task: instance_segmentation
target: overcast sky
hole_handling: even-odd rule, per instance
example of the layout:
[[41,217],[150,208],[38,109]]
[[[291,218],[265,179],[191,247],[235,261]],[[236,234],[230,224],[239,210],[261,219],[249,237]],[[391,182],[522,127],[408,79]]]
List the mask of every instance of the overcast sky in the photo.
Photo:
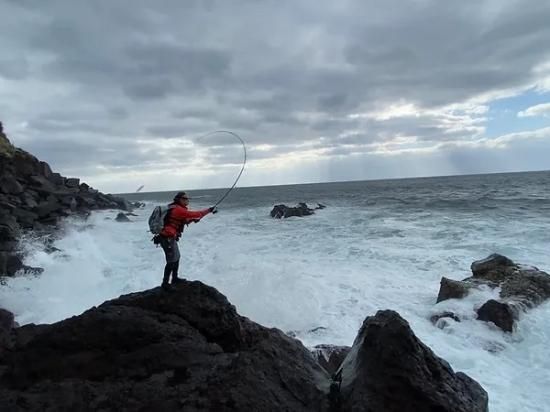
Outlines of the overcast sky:
[[0,0],[0,118],[11,142],[48,162],[55,171],[80,178],[104,192],[130,192],[145,184],[144,191],[229,186],[239,170],[243,152],[230,135],[218,135],[214,139],[198,137],[219,128],[236,132],[247,142],[248,162],[240,186],[550,169],[550,1],[341,0],[337,1],[168,0],[158,1]]

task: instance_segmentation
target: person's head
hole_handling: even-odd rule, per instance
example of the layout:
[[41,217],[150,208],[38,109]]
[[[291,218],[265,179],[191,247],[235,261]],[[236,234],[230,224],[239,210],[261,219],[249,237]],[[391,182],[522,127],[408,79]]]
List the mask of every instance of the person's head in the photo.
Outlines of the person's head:
[[189,204],[189,198],[186,192],[179,192],[175,195],[174,199],[174,203],[175,203],[186,206]]

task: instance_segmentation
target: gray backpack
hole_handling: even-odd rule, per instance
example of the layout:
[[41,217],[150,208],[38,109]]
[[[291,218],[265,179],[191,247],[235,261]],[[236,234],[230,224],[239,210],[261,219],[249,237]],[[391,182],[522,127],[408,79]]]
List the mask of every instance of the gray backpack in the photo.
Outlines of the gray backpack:
[[170,209],[168,206],[156,206],[152,212],[150,216],[148,221],[149,227],[150,232],[156,235],[160,233],[164,226],[167,214]]

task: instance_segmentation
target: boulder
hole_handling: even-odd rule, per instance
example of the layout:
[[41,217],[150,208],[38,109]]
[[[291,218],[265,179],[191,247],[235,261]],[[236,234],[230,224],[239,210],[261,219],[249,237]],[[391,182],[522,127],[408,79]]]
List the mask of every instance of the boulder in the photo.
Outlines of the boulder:
[[39,217],[41,219],[45,218],[53,212],[60,210],[62,206],[56,197],[48,197],[48,199],[40,202],[33,210]]
[[62,176],[58,173],[52,173],[49,179],[54,185],[59,186],[64,186],[65,184],[66,178]]
[[479,320],[490,321],[505,331],[510,332],[515,330],[514,321],[518,321],[520,312],[536,306],[544,302],[550,298],[550,275],[534,267],[517,264],[507,257],[497,254],[493,254],[484,259],[473,262],[471,266],[473,276],[466,278],[461,281],[452,281],[443,276],[437,302],[450,298],[462,298],[471,288],[488,287],[493,288],[500,287],[499,300],[490,300],[477,310]]
[[17,240],[20,232],[20,228],[15,217],[11,215],[6,214],[2,213],[4,214],[0,214],[0,242]]
[[265,328],[237,314],[235,308],[218,291],[199,282],[183,282],[174,286],[172,292],[164,292],[160,288],[124,296],[91,309],[78,316],[50,325],[29,325],[13,330],[15,347],[0,358],[0,410],[16,410],[21,404],[28,411],[57,410],[142,410],[171,411],[175,410],[250,411],[327,411],[326,391],[329,377],[300,342],[286,336],[279,330]]
[[25,191],[25,192],[21,194],[21,200],[24,207],[28,209],[32,209],[38,205],[37,200],[39,200],[39,195],[35,192],[29,191]]
[[550,298],[550,276],[546,273],[541,271],[536,268],[522,267],[519,271],[512,276],[509,276],[501,285],[501,289],[500,296],[503,298],[514,299],[518,300],[527,307],[532,307],[536,306]]
[[479,320],[491,322],[501,329],[506,332],[513,332],[515,327],[515,321],[518,317],[518,311],[507,303],[501,302],[491,299],[481,306],[477,311],[477,316]]
[[340,411],[400,412],[405,411],[474,412],[488,412],[488,395],[478,383],[463,373],[454,371],[447,362],[437,356],[414,335],[407,322],[395,312],[387,310],[377,312],[375,316],[366,318],[354,342],[351,350],[337,374],[341,378],[340,389]]
[[81,183],[79,187],[79,191],[83,193],[88,193],[89,189],[90,189],[89,185],[88,185],[85,183]]
[[0,177],[0,192],[7,194],[18,194],[22,193],[24,189],[14,176],[10,174],[5,175]]
[[16,208],[13,212],[13,216],[16,217],[21,227],[25,229],[32,228],[35,221],[38,219],[39,215],[36,213],[20,208]]
[[449,299],[459,299],[465,297],[471,287],[468,283],[454,280],[442,277],[440,284],[440,288],[437,299],[437,303]]
[[39,174],[39,162],[37,158],[25,151],[20,149],[16,149],[13,156],[12,162],[17,176],[26,177]]
[[48,180],[43,176],[37,175],[33,175],[28,178],[28,182],[36,192],[45,196],[52,194],[56,191],[56,187]]
[[80,179],[78,178],[67,178],[65,184],[67,187],[72,188],[78,188],[80,184]]
[[471,270],[475,278],[480,277],[488,280],[491,278],[496,278],[496,280],[501,280],[503,273],[509,268],[515,265],[513,261],[506,257],[502,255],[494,253],[482,260],[474,261],[471,265]]
[[43,161],[40,161],[39,164],[39,171],[42,176],[51,181],[53,172],[52,171],[48,163]]
[[23,263],[20,257],[13,253],[4,251],[0,251],[0,275],[4,275],[11,276],[15,275],[16,272],[23,268]]

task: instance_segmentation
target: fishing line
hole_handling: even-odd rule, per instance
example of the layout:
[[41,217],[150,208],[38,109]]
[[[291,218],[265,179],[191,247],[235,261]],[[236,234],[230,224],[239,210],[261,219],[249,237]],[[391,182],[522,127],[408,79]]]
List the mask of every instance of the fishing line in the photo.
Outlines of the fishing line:
[[213,207],[218,206],[229,194],[235,187],[241,176],[244,170],[246,164],[247,158],[247,154],[245,142],[243,140],[239,135],[233,132],[224,130],[217,130],[204,135],[199,137],[199,139],[205,138],[213,135],[219,133],[225,133],[231,135],[235,137],[239,140],[242,145],[243,149],[243,163],[240,171],[235,180],[233,184],[224,194],[214,205]]

